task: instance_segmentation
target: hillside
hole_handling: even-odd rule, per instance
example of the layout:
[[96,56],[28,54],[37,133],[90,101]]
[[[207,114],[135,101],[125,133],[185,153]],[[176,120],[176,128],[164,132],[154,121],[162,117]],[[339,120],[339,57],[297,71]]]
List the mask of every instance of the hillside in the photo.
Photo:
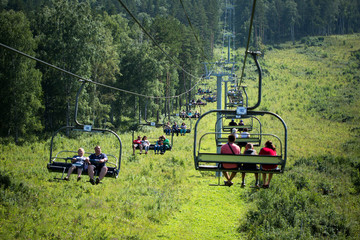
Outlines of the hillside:
[[[289,159],[286,173],[274,176],[270,189],[257,189],[249,188],[253,183],[253,176],[247,176],[247,188],[240,188],[239,177],[233,187],[214,187],[208,185],[218,183],[213,174],[194,171],[192,151],[192,134],[175,137],[173,150],[163,155],[132,155],[131,142],[131,132],[119,133],[123,146],[121,169],[118,179],[106,178],[102,184],[94,186],[87,182],[87,176],[77,183],[73,174],[70,182],[58,181],[53,177],[60,177],[60,173],[49,173],[46,168],[49,156],[50,139],[44,142],[29,142],[21,146],[4,142],[0,146],[2,152],[0,170],[0,239],[216,239],[220,238],[229,239],[320,239],[324,238],[357,239],[360,233],[360,203],[359,199],[360,189],[360,129],[359,122],[360,35],[317,37],[303,39],[294,45],[290,43],[274,46],[264,46],[264,56],[260,60],[264,71],[263,100],[259,109],[278,113],[287,123],[289,130]],[[97,135],[90,137],[83,136],[76,139],[58,138],[55,150],[72,149],[82,146],[91,151],[96,144],[100,144],[104,152],[116,152],[115,144],[109,137]],[[148,128],[138,134],[156,137],[161,134],[161,130]],[[264,126],[264,131],[278,131],[277,126],[268,121]],[[257,90],[250,87],[256,83],[244,80],[251,96]],[[215,126],[211,118],[202,128]],[[207,111],[215,107],[215,103],[206,105]]]

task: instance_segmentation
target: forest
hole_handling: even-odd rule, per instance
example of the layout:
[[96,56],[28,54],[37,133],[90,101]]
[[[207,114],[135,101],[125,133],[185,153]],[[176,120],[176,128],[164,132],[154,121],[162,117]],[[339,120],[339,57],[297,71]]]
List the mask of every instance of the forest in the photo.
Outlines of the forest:
[[[152,1],[123,1],[126,7],[131,11],[157,43],[164,48],[171,58],[167,57],[133,20],[121,5],[121,1],[37,0],[27,1],[1,1],[1,30],[0,42],[25,53],[84,78],[143,95],[159,97],[183,95],[168,101],[161,99],[150,99],[91,85],[87,86],[79,108],[82,120],[90,124],[118,129],[129,127],[137,118],[140,111],[159,122],[163,115],[180,108],[194,98],[194,92],[182,94],[192,88],[204,73],[203,62],[210,60],[214,53],[214,48],[221,46],[224,2],[213,0],[191,1],[168,1],[164,0]],[[63,125],[69,125],[73,117],[73,102],[80,84],[77,79],[66,75],[32,60],[27,59],[1,48],[1,93],[2,97],[1,110],[10,113],[1,118],[0,136],[19,143],[26,139],[43,136]],[[257,2],[251,44],[254,49],[264,50],[264,44],[275,45],[282,42],[299,40],[312,35],[346,34],[359,32],[360,1],[326,1],[262,0]],[[234,1],[236,46],[244,48],[247,37],[252,6],[251,1]]]

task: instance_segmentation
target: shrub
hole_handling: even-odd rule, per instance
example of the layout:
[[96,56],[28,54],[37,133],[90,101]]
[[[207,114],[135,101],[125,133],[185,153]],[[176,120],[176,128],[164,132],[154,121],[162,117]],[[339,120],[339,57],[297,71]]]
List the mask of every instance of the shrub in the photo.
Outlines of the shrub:
[[[294,238],[298,239],[321,238],[345,238],[349,236],[354,225],[351,224],[351,220],[341,213],[337,211],[338,207],[335,199],[339,196],[350,195],[348,190],[343,191],[334,187],[334,181],[333,176],[341,176],[338,180],[344,179],[346,181],[352,174],[353,183],[358,192],[360,184],[360,175],[358,169],[354,171],[354,166],[358,166],[347,158],[326,156],[308,158],[300,158],[295,163],[284,175],[274,177],[272,187],[268,190],[263,190],[256,192],[248,193],[250,201],[255,201],[257,209],[251,209],[247,215],[247,221],[241,224],[238,231],[248,233],[248,238],[261,239],[283,239]],[[328,197],[333,196],[334,201]],[[343,186],[345,182],[339,182]],[[353,203],[342,203],[351,205]]]

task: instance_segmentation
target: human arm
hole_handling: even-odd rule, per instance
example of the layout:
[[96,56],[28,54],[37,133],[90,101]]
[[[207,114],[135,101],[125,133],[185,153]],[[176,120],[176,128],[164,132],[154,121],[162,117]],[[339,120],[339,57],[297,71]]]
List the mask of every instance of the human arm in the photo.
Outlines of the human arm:
[[75,155],[71,160],[72,164],[73,163],[80,161],[85,161],[83,162],[88,161],[89,158],[87,157]]

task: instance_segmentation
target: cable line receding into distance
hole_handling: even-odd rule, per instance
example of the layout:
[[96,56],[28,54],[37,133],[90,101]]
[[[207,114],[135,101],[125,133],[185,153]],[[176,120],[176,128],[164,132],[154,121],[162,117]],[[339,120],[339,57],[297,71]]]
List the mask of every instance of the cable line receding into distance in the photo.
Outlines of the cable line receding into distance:
[[[197,35],[196,34],[189,17],[185,9],[185,7],[182,0],[180,0],[181,5],[183,9],[184,13],[186,17],[190,27],[197,42],[198,42],[199,46],[201,46],[201,44]],[[208,61],[208,59],[206,55],[203,47],[201,47],[201,51],[204,58]]]
[[199,80],[200,82],[202,78],[195,76],[187,71],[172,58],[160,45],[149,33],[141,24],[137,19],[121,0],[118,0],[119,2],[128,13],[143,31],[153,42],[171,61],[173,63],[177,66],[184,72],[190,76],[194,78],[199,78]]
[[250,23],[249,32],[248,36],[246,49],[245,54],[243,66],[241,75],[239,83],[239,84],[238,88],[241,85],[244,73],[245,66],[246,64],[246,60],[247,58],[249,45],[251,36],[253,21],[254,16],[255,12],[256,0],[253,1],[253,6],[252,11]]
[[[190,92],[205,78],[211,76],[211,71],[205,76],[199,77],[192,74],[187,71],[174,60],[160,45],[146,30],[121,0],[118,0],[119,2],[143,31],[153,42],[165,55],[165,56],[171,60],[171,62],[181,69],[185,73],[193,78],[198,79],[193,86],[186,91],[177,95],[161,97],[159,96],[151,96],[138,93],[118,88],[91,80],[75,74],[51,64],[20,51],[4,44],[0,43],[0,46],[31,59],[57,70],[81,80],[94,84],[104,87],[130,94],[142,97],[154,99],[165,99],[176,98],[184,95]],[[188,19],[189,23],[193,30],[189,17]],[[194,32],[196,40],[199,42],[197,37]],[[186,12],[185,13],[187,16]]]
[[62,72],[78,79],[81,80],[104,87],[130,94],[147,98],[156,99],[163,99],[174,98],[179,97],[193,90],[200,82],[199,80],[192,88],[191,88],[187,91],[177,95],[171,96],[160,97],[154,96],[150,96],[141,94],[118,88],[91,80],[78,75],[51,64],[39,59],[25,53],[13,48],[1,43],[0,42],[0,46],[4,48],[12,51],[23,56],[43,64],[47,66]]

